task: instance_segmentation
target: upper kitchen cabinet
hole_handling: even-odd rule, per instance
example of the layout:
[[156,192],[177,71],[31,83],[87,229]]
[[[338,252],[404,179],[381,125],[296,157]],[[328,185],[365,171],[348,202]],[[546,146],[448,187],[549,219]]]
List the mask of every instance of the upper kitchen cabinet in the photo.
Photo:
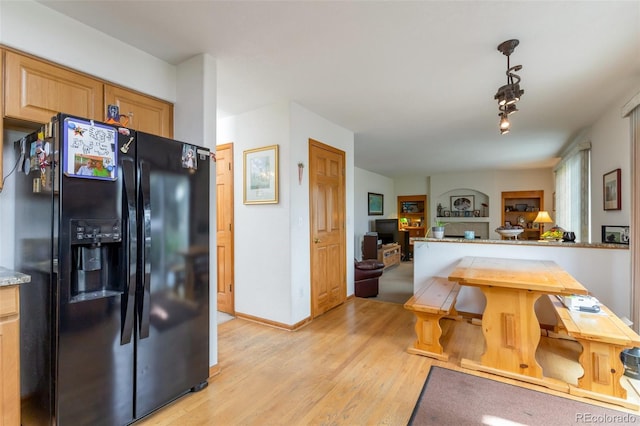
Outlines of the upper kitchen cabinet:
[[5,58],[5,102],[4,117],[39,123],[49,122],[56,113],[60,112],[97,120],[102,120],[104,116],[103,87],[104,82],[50,63],[10,51],[6,51]]
[[[105,84],[104,96],[105,100],[105,112],[107,105],[117,105],[121,116],[125,116],[128,120],[127,127],[144,132],[169,138],[173,138],[173,105],[170,103],[115,86]],[[124,117],[121,122],[126,120]]]

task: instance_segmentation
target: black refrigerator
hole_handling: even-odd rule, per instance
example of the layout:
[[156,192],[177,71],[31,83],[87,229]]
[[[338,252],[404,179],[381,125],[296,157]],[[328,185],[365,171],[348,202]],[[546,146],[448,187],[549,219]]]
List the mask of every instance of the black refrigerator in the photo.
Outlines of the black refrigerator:
[[30,285],[21,287],[21,408],[23,425],[125,425],[133,422],[186,393],[202,389],[207,384],[209,357],[209,196],[210,154],[205,148],[87,119],[57,114],[48,125],[14,143],[17,156],[15,213],[16,223],[16,269],[31,275]]

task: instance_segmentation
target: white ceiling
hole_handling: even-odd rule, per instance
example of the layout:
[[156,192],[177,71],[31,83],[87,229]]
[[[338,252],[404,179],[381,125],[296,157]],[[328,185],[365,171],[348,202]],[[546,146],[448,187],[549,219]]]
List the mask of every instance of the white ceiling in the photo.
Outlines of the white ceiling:
[[[192,56],[206,52],[217,60],[219,116],[234,115],[287,98],[355,133],[355,165],[390,177],[408,175],[428,175],[449,171],[551,166],[560,149],[573,135],[611,109],[618,110],[640,86],[640,1],[286,1],[166,1],[38,0],[44,4],[168,62],[176,64]],[[512,130],[508,135],[499,135],[497,105],[493,97],[498,87],[506,83],[506,57],[496,50],[499,43],[513,37],[521,40],[511,57],[511,65],[521,64],[521,87],[526,91],[518,105],[520,112],[511,116]]]

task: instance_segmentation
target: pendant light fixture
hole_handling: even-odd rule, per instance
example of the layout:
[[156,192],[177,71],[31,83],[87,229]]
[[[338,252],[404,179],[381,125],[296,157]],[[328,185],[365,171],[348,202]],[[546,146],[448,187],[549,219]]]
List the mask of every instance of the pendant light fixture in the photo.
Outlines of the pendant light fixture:
[[515,39],[511,39],[500,44],[497,49],[507,57],[507,69],[506,74],[508,83],[500,87],[494,97],[498,102],[499,116],[500,118],[499,127],[501,135],[509,132],[510,126],[509,115],[518,111],[516,104],[520,99],[524,92],[519,85],[521,78],[514,72],[521,71],[522,65],[510,66],[510,56],[513,52],[515,48],[519,44],[519,40]]

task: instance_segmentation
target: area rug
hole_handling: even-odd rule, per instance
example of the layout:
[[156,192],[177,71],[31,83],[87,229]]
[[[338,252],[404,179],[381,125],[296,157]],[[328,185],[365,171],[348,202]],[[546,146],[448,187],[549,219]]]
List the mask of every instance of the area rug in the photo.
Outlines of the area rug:
[[527,425],[538,426],[600,424],[640,424],[640,416],[597,406],[525,388],[439,367],[433,366],[430,371],[409,421],[409,425],[419,426],[424,425]]

